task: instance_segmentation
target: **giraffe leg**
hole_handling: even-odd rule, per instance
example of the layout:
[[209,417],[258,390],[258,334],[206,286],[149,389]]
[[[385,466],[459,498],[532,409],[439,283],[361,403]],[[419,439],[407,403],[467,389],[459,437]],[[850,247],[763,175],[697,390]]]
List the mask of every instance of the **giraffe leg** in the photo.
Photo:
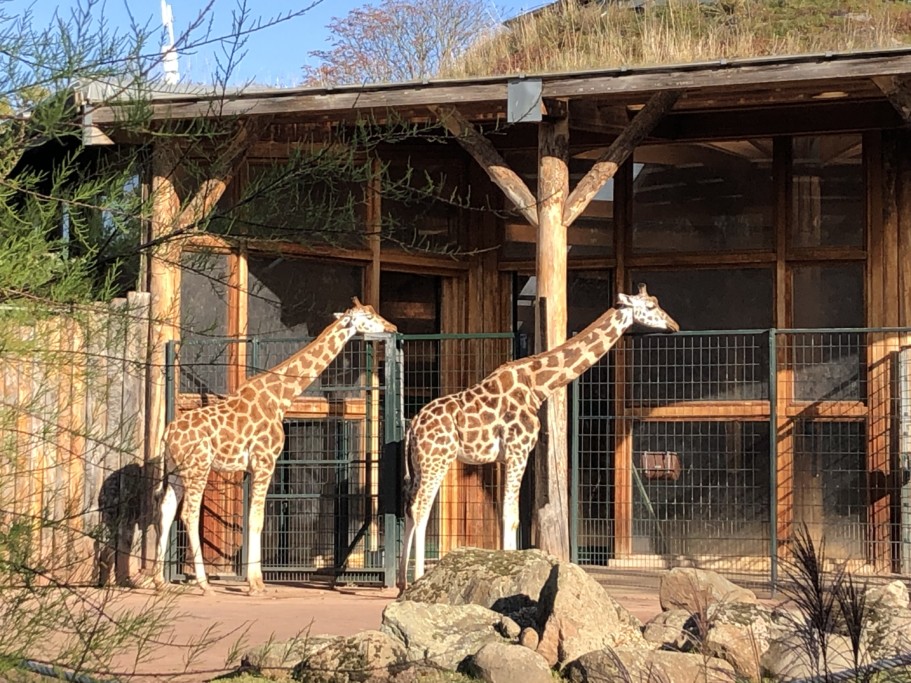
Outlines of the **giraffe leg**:
[[528,451],[516,449],[510,449],[506,459],[505,483],[503,492],[502,515],[502,530],[503,536],[502,549],[507,550],[515,550],[517,546],[517,533],[519,521],[519,497],[522,480],[527,463]]
[[182,512],[182,518],[186,527],[190,551],[193,556],[196,582],[205,594],[210,595],[212,591],[206,576],[202,553],[199,527],[200,523],[200,514],[205,482],[207,481],[207,477],[202,479],[203,486],[187,490]]
[[265,498],[271,480],[272,472],[254,474],[251,487],[247,548],[247,563],[246,572],[250,595],[260,594],[266,591],[262,575],[261,542],[264,519]]
[[[152,569],[151,580],[156,588],[163,588],[166,584],[164,573],[164,568],[170,536],[170,530],[176,515],[179,505],[184,493],[184,487],[181,477],[176,474],[171,474],[162,495],[159,512],[159,533],[157,555]],[[139,585],[147,585],[145,581]]]
[[428,474],[415,473],[412,503],[406,511],[406,525],[403,552],[399,567],[398,586],[401,593],[407,586],[407,569],[412,543],[414,548],[414,577],[415,581],[423,575],[425,563],[425,545],[426,531],[432,506],[448,467],[441,467]]

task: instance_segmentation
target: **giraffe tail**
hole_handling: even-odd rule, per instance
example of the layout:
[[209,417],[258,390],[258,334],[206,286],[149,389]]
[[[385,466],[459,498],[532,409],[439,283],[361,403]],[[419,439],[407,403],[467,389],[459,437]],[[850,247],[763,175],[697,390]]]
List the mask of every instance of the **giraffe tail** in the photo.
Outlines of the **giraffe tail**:
[[410,422],[406,430],[404,444],[405,456],[404,460],[405,476],[405,508],[406,512],[410,509],[413,496],[414,469],[413,450],[413,426]]

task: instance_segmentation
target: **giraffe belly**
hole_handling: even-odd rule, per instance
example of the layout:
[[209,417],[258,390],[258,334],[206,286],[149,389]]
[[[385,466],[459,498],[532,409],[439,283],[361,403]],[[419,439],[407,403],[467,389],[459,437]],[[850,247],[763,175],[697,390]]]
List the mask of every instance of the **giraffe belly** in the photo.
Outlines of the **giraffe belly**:
[[484,442],[483,444],[463,444],[458,453],[458,459],[463,463],[476,465],[492,463],[502,459],[505,452],[504,444],[502,438],[497,436]]

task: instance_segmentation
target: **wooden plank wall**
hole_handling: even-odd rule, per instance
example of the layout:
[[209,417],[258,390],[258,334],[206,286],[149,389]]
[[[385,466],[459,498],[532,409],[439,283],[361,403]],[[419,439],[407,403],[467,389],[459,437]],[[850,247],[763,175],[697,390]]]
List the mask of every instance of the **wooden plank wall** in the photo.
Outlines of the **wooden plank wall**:
[[5,524],[24,521],[31,526],[31,561],[46,568],[46,579],[76,583],[123,581],[138,571],[145,531],[143,493],[151,490],[143,476],[149,294],[130,293],[127,298],[112,301],[75,316],[53,316],[17,331],[18,349],[8,349],[0,358],[0,443],[11,456],[0,461],[6,494],[1,500]]

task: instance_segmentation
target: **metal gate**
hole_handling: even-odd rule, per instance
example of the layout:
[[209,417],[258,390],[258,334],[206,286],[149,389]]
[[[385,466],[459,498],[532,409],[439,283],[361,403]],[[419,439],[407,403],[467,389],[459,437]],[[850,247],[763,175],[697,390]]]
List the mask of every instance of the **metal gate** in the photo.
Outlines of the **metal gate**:
[[[393,585],[397,531],[395,503],[381,502],[380,490],[394,491],[381,480],[397,476],[402,415],[398,389],[401,363],[394,334],[354,339],[310,387],[296,401],[284,419],[286,438],[266,499],[262,546],[264,580],[296,582],[316,580]],[[252,338],[243,340],[193,340],[169,346],[167,376],[169,419],[179,410],[220,399],[227,391],[238,357],[245,359],[245,378],[276,365],[306,345],[311,340]],[[214,474],[210,476],[201,523],[205,559],[213,577],[244,576],[247,497],[247,478]],[[181,524],[175,524],[168,558],[171,576],[180,576],[187,559],[186,538]]]

